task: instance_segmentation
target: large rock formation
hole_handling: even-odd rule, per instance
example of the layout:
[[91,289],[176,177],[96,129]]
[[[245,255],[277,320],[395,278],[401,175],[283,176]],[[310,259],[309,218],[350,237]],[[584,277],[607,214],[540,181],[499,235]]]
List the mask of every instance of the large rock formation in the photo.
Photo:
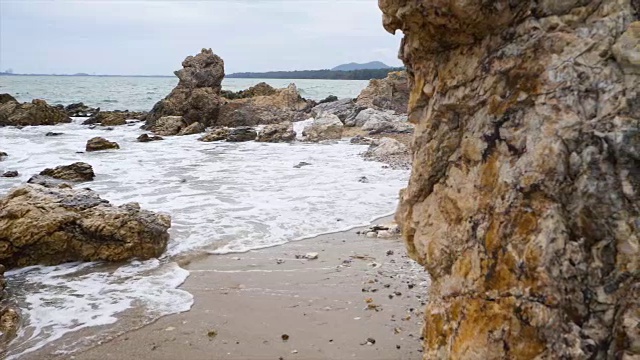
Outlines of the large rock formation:
[[372,79],[367,87],[361,92],[356,101],[358,106],[369,108],[393,110],[397,113],[407,113],[407,109],[409,97],[409,83],[406,71],[390,72],[385,79]]
[[[271,95],[257,95],[250,97],[227,101],[221,108],[219,118],[216,124],[219,126],[228,126],[232,127],[243,126],[253,126],[263,124],[273,124],[288,121],[288,122],[303,120],[308,117],[306,114],[315,103],[303,99],[298,92],[295,84],[290,84],[287,88],[281,89],[275,89]],[[257,93],[254,89],[253,93]]]
[[380,0],[385,28],[392,33],[399,28],[405,33],[400,54],[408,69],[412,89],[409,104],[409,118],[415,125],[412,175],[407,189],[403,190],[397,214],[411,256],[425,266],[433,278],[424,330],[424,359],[630,359],[640,357],[639,257],[640,211],[640,51],[638,45],[638,1],[620,0],[521,1],[496,0],[432,1]]
[[121,261],[135,257],[145,259],[159,256],[165,250],[169,235],[167,231],[171,224],[170,217],[141,209],[137,203],[130,203],[115,207],[89,189],[80,190],[56,188],[47,188],[37,185],[26,185],[12,191],[4,198],[0,199],[0,263],[10,268],[39,264],[51,265],[72,261]]
[[54,125],[60,123],[70,123],[72,119],[68,117],[64,111],[48,104],[43,100],[35,99],[30,103],[20,103],[9,94],[0,94],[0,126],[17,126]]
[[201,53],[194,56],[188,56],[182,63],[183,69],[176,71],[175,75],[179,78],[179,83],[166,98],[155,104],[153,108],[146,117],[145,128],[153,130],[157,120],[165,116],[182,116],[186,124],[189,125],[195,122],[199,122],[205,126],[215,125],[220,107],[224,101],[220,96],[221,84],[224,74],[224,62],[220,57],[214,54],[211,49],[202,49]]

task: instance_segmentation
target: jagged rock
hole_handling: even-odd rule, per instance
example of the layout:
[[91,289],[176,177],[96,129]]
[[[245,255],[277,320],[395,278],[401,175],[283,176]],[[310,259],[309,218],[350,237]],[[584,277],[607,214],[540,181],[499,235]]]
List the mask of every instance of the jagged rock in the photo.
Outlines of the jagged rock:
[[272,95],[276,93],[276,89],[264,82],[261,82],[245,90],[241,90],[237,92],[221,90],[221,96],[227,99],[232,100],[236,99],[249,98],[257,96],[267,96]]
[[622,67],[626,74],[640,75],[640,21],[637,21],[630,24],[627,29],[617,40],[612,49],[613,54],[618,62]]
[[147,134],[141,134],[137,139],[138,142],[148,142],[155,141],[164,140],[162,137],[153,135],[151,136],[150,136]]
[[91,117],[95,115],[100,112],[100,108],[92,108],[85,105],[85,104],[81,102],[79,103],[75,103],[67,105],[64,109],[65,113],[70,117]]
[[149,113],[146,118],[145,128],[152,129],[156,127],[156,123],[160,118],[170,116],[181,116],[187,126],[197,121],[206,126],[216,126],[220,107],[225,101],[220,97],[221,83],[224,76],[224,62],[220,57],[214,54],[211,49],[203,49],[197,56],[188,56],[182,63],[183,68],[174,74],[180,79],[178,84],[167,97],[154,105],[153,109]]
[[397,216],[410,256],[425,266],[431,276],[424,330],[424,359],[634,359],[640,357],[640,252],[640,171],[640,132],[637,125],[640,120],[640,80],[631,61],[638,1],[601,0],[543,1],[422,1],[380,0],[385,28],[392,32],[399,29],[405,34],[400,54],[407,67],[412,87],[409,105],[410,120],[417,125],[413,143],[413,170],[407,189],[402,191]]
[[401,71],[397,72],[390,72],[385,79],[372,79],[367,87],[361,92],[356,101],[357,105],[367,108],[386,109],[396,111],[394,112],[407,114],[407,109],[409,97],[409,86],[408,77],[406,71]]
[[14,171],[8,171],[4,172],[1,176],[7,178],[11,178],[19,176],[19,175],[18,171],[12,170]]
[[54,125],[60,123],[68,123],[72,121],[63,111],[47,104],[44,100],[35,99],[30,103],[20,103],[9,94],[0,94],[0,126],[25,126],[48,125]]
[[86,147],[85,151],[89,152],[105,150],[114,149],[120,149],[119,145],[115,142],[108,141],[107,139],[100,137],[95,137],[87,141]]
[[294,130],[291,122],[284,122],[279,124],[274,124],[265,126],[259,133],[256,141],[261,142],[293,142],[296,138],[296,134]]
[[207,142],[219,141],[226,140],[229,135],[230,129],[226,128],[217,128],[212,131],[206,134],[197,140]]
[[130,203],[115,207],[102,199],[94,192],[88,189],[77,190],[73,189],[47,188],[37,185],[25,185],[14,190],[0,200],[0,262],[9,268],[26,266],[38,264],[51,265],[72,261],[121,261],[133,258],[147,259],[160,256],[165,249],[169,236],[167,231],[171,224],[170,216],[139,209],[138,203]]
[[91,117],[83,122],[83,125],[101,124],[103,126],[116,126],[123,125],[127,124],[127,120],[142,120],[148,115],[144,112],[116,111],[101,111]]
[[[69,165],[64,165],[53,168],[48,168],[42,171],[39,175],[45,176],[56,179],[65,180],[76,182],[92,181],[95,176],[93,169],[91,165],[83,162],[77,162]],[[28,182],[32,182],[31,178]]]
[[230,129],[229,133],[225,141],[232,142],[241,142],[252,141],[256,139],[257,135],[256,130],[250,127],[241,127],[237,128]]
[[177,135],[181,136],[186,135],[190,135],[204,132],[205,131],[205,127],[201,124],[199,122],[195,122],[181,130],[180,131]]
[[320,117],[324,114],[331,114],[335,115],[347,126],[352,126],[354,125],[349,125],[357,115],[363,108],[356,105],[354,99],[344,99],[331,102],[320,103],[311,109],[311,116],[315,118]]
[[273,124],[287,121],[291,122],[304,119],[311,106],[313,103],[302,98],[299,94],[295,84],[290,84],[287,88],[281,89],[276,89],[272,95],[264,96],[258,96],[228,101],[221,108],[217,125],[222,126],[234,127],[241,126],[253,126],[263,124]]
[[186,123],[181,116],[166,116],[161,118],[156,121],[154,127],[150,129],[156,134],[160,135],[165,136],[177,135],[182,129],[187,127]]
[[314,119],[314,121],[304,129],[303,134],[305,136],[305,140],[315,142],[325,140],[334,140],[341,139],[344,126],[338,117],[338,116],[331,114],[322,114],[321,117]]

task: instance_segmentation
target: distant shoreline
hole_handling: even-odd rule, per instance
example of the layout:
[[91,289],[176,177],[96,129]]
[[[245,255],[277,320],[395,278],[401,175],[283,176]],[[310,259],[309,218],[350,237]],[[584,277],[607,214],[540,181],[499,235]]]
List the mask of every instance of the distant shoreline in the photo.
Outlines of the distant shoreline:
[[168,78],[172,78],[176,76],[172,75],[102,75],[80,74],[16,74],[0,73],[0,76],[25,76],[29,77],[38,76],[61,77],[151,77]]

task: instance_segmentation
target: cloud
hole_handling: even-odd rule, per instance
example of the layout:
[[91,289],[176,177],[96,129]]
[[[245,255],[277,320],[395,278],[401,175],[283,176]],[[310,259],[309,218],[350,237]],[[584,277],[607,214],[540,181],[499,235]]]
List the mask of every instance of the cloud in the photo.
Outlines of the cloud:
[[329,68],[344,62],[362,62],[378,60],[394,65],[400,64],[396,57],[400,38],[388,34],[382,29],[380,11],[375,0],[253,0],[227,1],[223,0],[201,1],[128,1],[122,0],[46,1],[0,0],[0,69],[12,68],[17,72],[66,73],[78,72],[124,74],[169,74],[179,67],[182,59],[204,47],[211,48],[225,59],[227,72]]

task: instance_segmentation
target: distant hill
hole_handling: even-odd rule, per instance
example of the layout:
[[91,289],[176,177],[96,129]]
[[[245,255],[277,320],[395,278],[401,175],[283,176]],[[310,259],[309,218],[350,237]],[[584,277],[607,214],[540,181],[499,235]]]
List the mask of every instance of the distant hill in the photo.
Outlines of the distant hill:
[[340,80],[362,80],[381,79],[386,77],[389,72],[402,70],[405,68],[387,68],[385,69],[367,69],[347,71],[335,71],[327,69],[319,70],[285,71],[275,71],[260,73],[247,72],[230,74],[226,75],[226,78],[242,78],[275,79],[317,79]]
[[361,64],[352,62],[353,63],[343,64],[335,67],[330,70],[334,71],[351,71],[355,70],[376,69],[387,69],[391,67],[379,61],[374,61],[370,62]]

